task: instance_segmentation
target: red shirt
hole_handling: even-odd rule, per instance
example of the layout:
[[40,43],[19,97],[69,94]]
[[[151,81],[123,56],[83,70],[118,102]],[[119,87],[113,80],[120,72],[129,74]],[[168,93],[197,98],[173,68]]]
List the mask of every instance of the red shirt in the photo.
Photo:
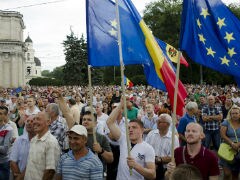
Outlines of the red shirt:
[[[202,146],[200,151],[195,157],[191,158],[187,151],[187,149],[184,145],[184,147],[180,147],[176,148],[174,153],[176,165],[177,166],[180,164],[184,164],[184,159],[185,159],[185,163],[188,164],[192,165],[198,168],[202,174],[203,180],[208,180],[209,178],[209,176],[218,176],[220,173],[218,165],[218,159],[215,154],[206,148]],[[184,158],[183,154],[183,150],[184,148],[184,152],[185,158]]]

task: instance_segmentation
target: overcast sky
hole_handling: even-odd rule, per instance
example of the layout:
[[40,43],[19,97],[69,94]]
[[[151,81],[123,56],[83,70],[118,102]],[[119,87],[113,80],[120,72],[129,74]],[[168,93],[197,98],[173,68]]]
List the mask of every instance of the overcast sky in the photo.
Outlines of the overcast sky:
[[[66,39],[66,35],[70,34],[70,27],[72,27],[73,32],[80,37],[82,33],[86,33],[85,10],[85,0],[0,0],[0,9],[3,10],[8,9],[13,11],[17,11],[23,14],[23,18],[26,28],[24,31],[24,41],[28,34],[33,41],[33,45],[35,50],[35,56],[41,60],[42,64],[42,70],[53,70],[55,67],[60,66],[65,64],[62,42]],[[132,0],[132,1],[140,13],[142,14],[146,4],[155,0]],[[235,2],[239,2],[239,0],[223,0],[223,2],[228,3]]]

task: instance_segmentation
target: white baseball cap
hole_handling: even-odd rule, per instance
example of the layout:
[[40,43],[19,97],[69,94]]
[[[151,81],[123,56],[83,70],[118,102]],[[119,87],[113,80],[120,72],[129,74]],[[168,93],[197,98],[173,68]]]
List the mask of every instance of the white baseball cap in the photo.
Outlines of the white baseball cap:
[[80,125],[75,125],[67,132],[74,132],[79,135],[83,135],[87,137],[88,133],[87,134],[87,130],[84,126]]

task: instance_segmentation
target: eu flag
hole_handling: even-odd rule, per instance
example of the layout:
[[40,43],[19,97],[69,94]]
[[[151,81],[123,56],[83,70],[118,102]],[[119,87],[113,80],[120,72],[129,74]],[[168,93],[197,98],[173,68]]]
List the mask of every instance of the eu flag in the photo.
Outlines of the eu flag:
[[[176,78],[174,69],[168,59],[172,59],[171,55],[176,56],[176,52],[170,51],[170,56],[166,55],[165,50],[163,50],[157,39],[154,36],[141,17],[131,1],[132,0],[119,0],[119,15],[121,28],[123,60],[125,65],[132,64],[144,64],[145,72],[148,83],[157,88],[167,90],[171,105],[173,108],[174,92],[174,87]],[[110,0],[87,0],[87,29],[89,64],[93,66],[107,66],[120,65],[119,60],[117,30],[116,12],[115,3]],[[185,104],[184,100],[187,94],[183,84],[179,81],[177,101],[178,105],[176,114],[182,115],[182,111]]]
[[183,7],[181,25],[180,49],[185,51],[191,59],[198,63],[218,71],[225,74],[233,75],[238,80],[240,76],[240,62],[239,64],[240,56],[240,22],[228,8],[223,4],[221,0],[184,0]]
[[[116,11],[116,7],[115,3],[111,0],[86,0],[87,14],[87,29],[88,51],[88,60],[90,65],[95,66],[120,66],[119,57],[118,43],[118,39]],[[144,37],[139,25],[134,16],[136,16],[129,9],[125,1],[123,0],[119,0],[119,16],[121,28],[122,47],[123,59],[125,65],[136,64],[143,64],[149,61],[150,57],[146,48],[144,44]]]

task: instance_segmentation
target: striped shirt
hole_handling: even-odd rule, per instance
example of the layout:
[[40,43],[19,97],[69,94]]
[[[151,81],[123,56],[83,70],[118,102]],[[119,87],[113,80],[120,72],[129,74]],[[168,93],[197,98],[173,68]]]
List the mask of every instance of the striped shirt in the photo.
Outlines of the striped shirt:
[[62,180],[80,180],[78,179],[85,180],[102,180],[103,178],[103,167],[101,162],[98,158],[98,157],[94,155],[92,151],[89,148],[87,155],[83,157],[78,160],[76,160],[73,154],[72,150],[67,153],[62,155],[59,162],[57,169],[57,174],[62,176]]

